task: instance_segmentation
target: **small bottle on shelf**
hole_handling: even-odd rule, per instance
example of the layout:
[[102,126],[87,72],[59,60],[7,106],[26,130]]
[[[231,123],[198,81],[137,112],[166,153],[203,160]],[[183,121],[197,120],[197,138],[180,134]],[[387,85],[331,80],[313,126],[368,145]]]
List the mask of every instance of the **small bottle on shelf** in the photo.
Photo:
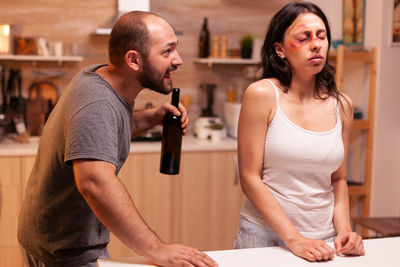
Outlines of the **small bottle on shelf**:
[[222,58],[226,58],[227,56],[227,38],[224,34],[221,38],[220,56]]
[[213,36],[212,41],[212,57],[214,58],[218,58],[220,54],[219,51],[219,36]]
[[208,19],[209,18],[205,17],[204,20],[200,34],[199,45],[199,57],[202,58],[206,58],[209,56],[210,40],[210,33],[208,29]]

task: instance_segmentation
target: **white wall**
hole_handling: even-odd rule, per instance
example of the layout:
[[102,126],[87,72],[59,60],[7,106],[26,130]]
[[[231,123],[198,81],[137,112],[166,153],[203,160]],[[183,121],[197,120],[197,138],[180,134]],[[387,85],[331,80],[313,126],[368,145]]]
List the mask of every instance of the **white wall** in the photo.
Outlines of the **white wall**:
[[[366,18],[365,27],[365,46],[367,49],[373,46],[378,47],[378,57],[376,91],[374,139],[370,211],[370,216],[400,216],[400,47],[393,47],[389,46],[391,15],[393,0],[367,0],[365,14]],[[331,22],[332,34],[333,39],[340,39],[342,32],[342,1],[312,0],[312,2],[320,6],[329,18]]]
[[331,36],[332,40],[341,40],[342,38],[343,29],[342,8],[343,4],[343,0],[308,0],[308,2],[311,2],[317,5],[322,9],[326,16],[329,22],[331,29]]

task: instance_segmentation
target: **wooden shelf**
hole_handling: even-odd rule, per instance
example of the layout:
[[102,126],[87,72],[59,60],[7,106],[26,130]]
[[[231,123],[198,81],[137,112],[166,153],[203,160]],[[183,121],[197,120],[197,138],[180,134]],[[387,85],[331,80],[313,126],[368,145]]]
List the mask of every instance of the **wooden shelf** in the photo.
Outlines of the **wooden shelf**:
[[361,226],[371,230],[383,236],[383,237],[400,236],[400,217],[371,217],[369,218],[352,218],[353,223]]
[[31,63],[36,66],[37,62],[58,62],[56,63],[61,64],[64,62],[79,62],[83,60],[83,56],[50,56],[28,55],[0,55],[0,63],[3,62],[33,62]]
[[353,128],[354,129],[365,130],[369,130],[370,128],[370,124],[369,120],[361,119],[354,119]]
[[258,60],[252,59],[232,58],[199,58],[194,60],[194,62],[202,64],[207,64],[210,68],[213,64],[217,64],[234,65],[255,65],[260,64],[260,61]]
[[[346,60],[355,61],[370,62],[373,60],[372,56],[370,52],[365,50],[353,50],[344,48],[344,56]],[[329,59],[335,61],[337,57],[338,51],[331,51],[329,54]]]
[[[369,208],[371,179],[372,161],[373,137],[375,98],[376,68],[376,64],[377,50],[374,46],[370,51],[364,50],[354,50],[347,48],[340,44],[337,50],[329,54],[329,58],[336,64],[336,74],[335,78],[336,84],[339,90],[345,90],[343,87],[343,76],[345,75],[344,70],[345,61],[354,61],[363,62],[369,65],[368,105],[367,117],[363,119],[355,119],[353,125],[353,130],[361,130],[365,131],[365,136],[366,136],[364,148],[365,148],[365,155],[357,161],[364,160],[365,163],[364,170],[363,184],[349,184],[349,196],[359,198],[362,204],[362,217],[369,217]],[[364,228],[361,235],[366,236],[367,232]]]
[[348,187],[349,191],[349,195],[352,196],[364,196],[366,195],[368,191],[365,185],[349,185]]

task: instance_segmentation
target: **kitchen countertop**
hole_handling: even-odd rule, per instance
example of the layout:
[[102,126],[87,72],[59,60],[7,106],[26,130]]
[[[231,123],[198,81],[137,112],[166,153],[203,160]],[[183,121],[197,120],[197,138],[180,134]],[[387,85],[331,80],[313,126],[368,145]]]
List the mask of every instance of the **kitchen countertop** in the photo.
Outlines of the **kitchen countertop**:
[[[184,136],[182,146],[182,151],[184,152],[227,151],[236,151],[237,147],[237,140],[232,138],[225,138],[218,142],[213,142],[209,140],[200,140],[193,136]],[[36,155],[38,145],[39,141],[39,137],[31,137],[27,143],[23,144],[12,141],[13,140],[9,138],[5,138],[0,144],[0,156],[32,156]],[[161,151],[161,141],[156,141],[154,142],[132,142],[131,145],[130,151],[134,153],[155,153]]]
[[[218,263],[219,267],[278,267],[283,266],[310,267],[318,265],[318,267],[324,266],[347,267],[374,267],[378,266],[387,267],[399,267],[399,261],[398,256],[400,245],[400,237],[395,237],[391,238],[384,238],[363,240],[366,253],[365,256],[354,257],[336,256],[331,260],[326,262],[309,262],[296,256],[286,248],[278,247],[258,248],[233,250],[215,251],[205,252]],[[133,258],[113,259],[106,259],[98,260],[98,267],[120,267],[124,266],[139,267],[144,267],[155,266],[148,260],[143,257],[131,257]],[[334,243],[328,243],[332,248]]]

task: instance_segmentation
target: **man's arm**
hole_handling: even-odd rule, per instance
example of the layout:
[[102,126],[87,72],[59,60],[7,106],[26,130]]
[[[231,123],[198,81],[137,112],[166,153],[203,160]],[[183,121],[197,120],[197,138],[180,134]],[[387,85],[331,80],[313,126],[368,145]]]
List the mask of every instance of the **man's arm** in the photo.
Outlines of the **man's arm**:
[[189,122],[186,109],[180,102],[179,105],[179,111],[176,107],[169,103],[164,103],[163,105],[157,108],[146,109],[140,111],[134,112],[133,121],[132,137],[134,137],[157,125],[162,125],[163,119],[167,112],[170,112],[179,117],[182,113],[181,123],[182,121],[182,130],[185,135],[187,124]]
[[73,169],[77,188],[100,221],[118,238],[131,249],[142,255],[146,256],[161,266],[216,266],[215,262],[205,254],[195,249],[176,244],[167,244],[163,243],[144,221],[138,212],[128,192],[115,174],[116,168],[113,164],[107,162],[94,160],[73,160]]

